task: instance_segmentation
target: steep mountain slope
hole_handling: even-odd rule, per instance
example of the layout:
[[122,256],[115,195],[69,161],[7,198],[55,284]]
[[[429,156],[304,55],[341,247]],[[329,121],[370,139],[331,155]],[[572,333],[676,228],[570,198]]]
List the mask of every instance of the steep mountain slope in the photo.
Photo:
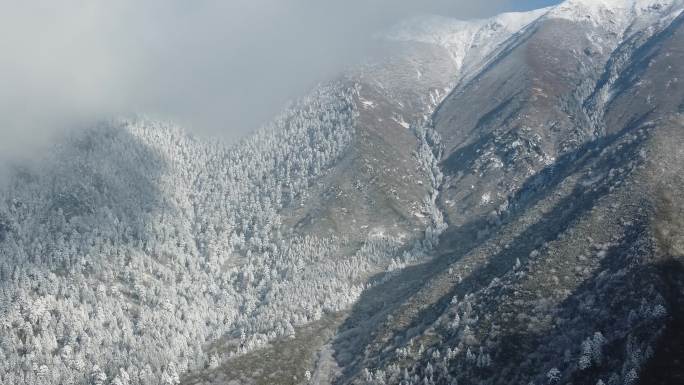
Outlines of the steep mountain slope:
[[[430,115],[445,95],[466,73],[451,51],[452,45],[426,40],[425,35],[429,31],[417,32],[426,28],[440,41],[459,41],[452,36],[455,28],[445,28],[442,19],[437,21],[438,31],[432,31],[433,18],[421,18],[407,22],[384,36],[378,55],[345,76],[345,80],[356,85],[358,92],[355,99],[358,110],[355,139],[348,152],[331,173],[323,177],[313,188],[308,200],[300,206],[283,210],[284,223],[297,233],[318,234],[342,234],[353,240],[392,238],[397,240],[398,251],[391,257],[390,271],[423,259],[426,252],[432,250],[444,225],[441,212],[436,208],[437,192],[442,177],[436,163],[439,153],[430,147],[440,141],[428,124]],[[267,358],[264,367],[277,369],[253,371],[253,357],[240,357],[211,372],[189,377],[188,383],[221,382],[237,377],[241,383],[253,382],[269,384],[275,376],[282,383],[300,383],[304,372],[314,365],[313,376],[324,383],[337,375],[338,364],[331,346],[325,344],[331,338],[312,338],[304,334],[254,354]],[[502,43],[523,28],[533,19],[533,15],[507,14],[491,20],[457,23],[458,28],[466,27],[474,34],[490,34],[497,37],[495,41],[488,42],[488,47],[470,50],[462,47],[462,55],[470,61],[476,62],[500,48]],[[313,327],[322,335],[332,335],[344,317],[335,314]],[[288,358],[297,351],[297,365]],[[497,20],[516,19],[503,24]],[[409,35],[401,31],[415,29]]]
[[34,167],[18,168],[0,197],[0,384],[206,384],[434,384],[675,383],[684,378],[681,364],[684,280],[683,166],[684,122],[684,21],[682,0],[569,0],[555,7],[468,22],[428,16],[409,20],[379,37],[377,55],[297,102],[255,135],[232,147],[193,138],[169,124],[142,119],[109,123],[68,137]]
[[[68,138],[43,161],[41,168],[18,170],[0,204],[4,226],[0,269],[2,324],[2,382],[17,384],[103,381],[144,383],[177,382],[179,373],[215,365],[229,355],[241,354],[279,336],[294,335],[294,328],[347,306],[362,290],[362,276],[393,247],[384,239],[369,242],[357,252],[340,251],[346,241],[338,238],[281,237],[279,210],[301,200],[312,182],[328,171],[349,145],[357,112],[353,104],[353,90],[337,84],[321,88],[298,103],[272,124],[234,148],[200,142],[167,125],[142,120],[109,124]],[[208,345],[221,339],[224,348],[215,353]]]
[[[567,1],[538,19],[477,75],[457,87],[439,107],[433,119],[445,149],[440,165],[445,177],[439,203],[449,223],[434,261],[406,270],[361,297],[339,337],[338,349],[355,351],[339,382],[344,383],[597,383],[636,383],[642,365],[657,353],[661,333],[675,336],[680,325],[681,251],[673,251],[671,243],[679,243],[682,227],[671,219],[684,203],[675,194],[681,187],[682,152],[662,143],[682,143],[682,94],[677,85],[682,73],[682,2],[609,2]],[[682,377],[678,369],[662,377],[662,384]],[[663,213],[668,211],[665,230],[658,230]],[[669,233],[666,241],[658,234]]]
[[[630,55],[635,48],[668,25],[677,12],[665,6],[655,8],[649,13],[630,19],[634,11],[625,5],[631,2],[617,2],[625,8],[603,8],[592,2],[573,1],[562,4],[535,22],[526,35],[517,40],[488,68],[471,81],[455,91],[436,113],[436,129],[445,139],[445,169],[447,176],[444,205],[453,223],[462,223],[460,219],[485,214],[507,205],[507,197],[519,188],[526,178],[554,162],[556,158],[601,135],[603,100],[614,80],[608,71],[621,72],[619,60],[631,60],[618,55]],[[602,23],[601,16],[608,19]]]
[[428,118],[445,95],[456,83],[465,78],[490,55],[497,51],[503,42],[522,29],[542,12],[504,14],[491,19],[460,22],[433,17],[425,17],[407,21],[381,36],[376,56],[346,75],[346,80],[358,87],[357,105],[359,112],[355,141],[350,147],[350,153],[327,179],[321,182],[322,190],[314,192],[317,196],[301,210],[292,213],[297,227],[304,232],[319,232],[350,233],[357,238],[368,232],[400,234],[408,239],[421,238],[434,210],[431,196],[435,189],[431,167],[433,154],[420,152],[422,137],[415,132]]

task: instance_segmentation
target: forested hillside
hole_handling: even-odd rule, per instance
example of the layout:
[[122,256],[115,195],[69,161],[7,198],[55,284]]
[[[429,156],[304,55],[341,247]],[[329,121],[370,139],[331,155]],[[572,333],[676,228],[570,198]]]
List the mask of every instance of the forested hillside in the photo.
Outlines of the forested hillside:
[[143,118],[114,120],[67,134],[31,163],[15,165],[0,187],[0,385],[67,384],[361,384],[365,385],[500,384],[580,384],[615,385],[666,384],[684,380],[681,359],[684,286],[683,200],[684,136],[684,3],[680,0],[568,0],[554,7],[469,22],[430,16],[410,19],[378,36],[377,53],[293,103],[267,125],[235,145],[189,134],[172,123]]
[[[0,379],[6,384],[67,383],[177,383],[181,372],[216,365],[226,357],[256,348],[274,338],[294,334],[295,327],[319,318],[323,312],[337,311],[355,300],[364,286],[362,277],[393,256],[394,239],[380,237],[368,240],[358,252],[347,255],[346,238],[334,235],[324,238],[297,236],[284,238],[279,211],[288,206],[306,204],[306,190],[344,154],[354,133],[356,91],[340,83],[320,88],[280,116],[273,124],[233,148],[192,138],[171,125],[145,120],[113,122],[68,138],[41,161],[46,168],[18,170],[0,203],[2,234],[0,272],[2,287],[2,369]],[[220,338],[228,348],[211,355],[205,345]]]

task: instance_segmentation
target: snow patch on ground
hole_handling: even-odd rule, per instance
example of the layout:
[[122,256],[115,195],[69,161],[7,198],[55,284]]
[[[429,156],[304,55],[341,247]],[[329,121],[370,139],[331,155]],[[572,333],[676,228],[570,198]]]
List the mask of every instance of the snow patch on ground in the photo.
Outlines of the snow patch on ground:
[[392,118],[396,123],[407,129],[410,128],[410,124],[407,122],[405,120],[402,116],[396,115]]
[[372,101],[359,97],[359,99],[361,102],[364,109],[374,109],[375,107],[375,103]]
[[482,195],[480,204],[483,206],[489,204],[491,201],[491,193],[489,192],[487,192]]

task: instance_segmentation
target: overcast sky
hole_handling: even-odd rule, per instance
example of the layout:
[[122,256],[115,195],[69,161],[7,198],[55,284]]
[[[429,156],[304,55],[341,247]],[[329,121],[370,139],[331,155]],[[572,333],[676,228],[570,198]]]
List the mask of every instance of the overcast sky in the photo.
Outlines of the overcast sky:
[[287,100],[302,94],[313,85],[359,59],[367,48],[368,36],[412,14],[433,13],[463,18],[483,17],[504,11],[536,8],[553,2],[546,0],[336,0],[193,0],[60,0],[0,0],[0,153],[24,152],[27,144],[45,142],[56,129],[87,125],[98,119],[140,113],[175,120],[194,132],[236,138],[252,130],[277,112]]

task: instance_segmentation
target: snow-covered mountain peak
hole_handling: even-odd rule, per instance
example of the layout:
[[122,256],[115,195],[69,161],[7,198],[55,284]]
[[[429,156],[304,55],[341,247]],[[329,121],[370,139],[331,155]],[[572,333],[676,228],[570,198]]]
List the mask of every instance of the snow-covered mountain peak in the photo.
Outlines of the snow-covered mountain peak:
[[486,63],[488,58],[507,40],[537,20],[562,19],[575,22],[588,23],[621,37],[655,24],[665,24],[681,13],[684,8],[684,0],[567,0],[555,6],[524,12],[511,12],[484,19],[463,20],[435,15],[425,15],[409,19],[395,26],[382,36],[386,39],[396,41],[425,43],[440,46],[448,51],[458,71],[455,78],[463,79],[474,73]]
[[577,6],[599,8],[604,7],[619,9],[647,8],[656,9],[663,7],[667,7],[677,3],[682,3],[678,0],[567,0],[558,5],[558,7],[570,7]]
[[392,28],[385,36],[390,39],[422,42],[445,45],[456,45],[461,44],[473,37],[479,32],[486,31],[495,31],[512,33],[516,32],[546,12],[547,8],[526,12],[515,12],[503,13],[493,17],[484,19],[462,20],[454,18],[435,15],[423,15],[409,19]]
[[486,19],[463,20],[447,17],[432,15],[425,15],[409,19],[399,24],[384,34],[383,38],[396,41],[418,42],[437,45],[447,49],[462,75],[466,75],[502,43],[538,18],[547,13],[549,9],[545,8],[526,12],[515,12],[505,13]]
[[565,19],[577,22],[588,22],[598,26],[602,26],[611,31],[621,34],[627,31],[631,28],[646,24],[650,24],[663,18],[670,19],[677,16],[683,9],[684,1],[680,0],[568,0],[552,8],[547,17],[552,18]]
[[563,19],[579,22],[589,22],[595,25],[601,25],[614,32],[624,32],[633,25],[649,24],[660,19],[671,19],[684,11],[684,0],[567,0],[557,5],[525,12],[508,12],[484,19],[462,20],[454,18],[432,15],[425,15],[409,19],[397,25],[384,34],[383,38],[399,41],[412,41],[439,45],[449,49],[457,63],[461,66],[465,64],[468,55],[472,53],[472,48],[479,48],[480,59],[485,56],[501,43],[531,23],[540,18]]

